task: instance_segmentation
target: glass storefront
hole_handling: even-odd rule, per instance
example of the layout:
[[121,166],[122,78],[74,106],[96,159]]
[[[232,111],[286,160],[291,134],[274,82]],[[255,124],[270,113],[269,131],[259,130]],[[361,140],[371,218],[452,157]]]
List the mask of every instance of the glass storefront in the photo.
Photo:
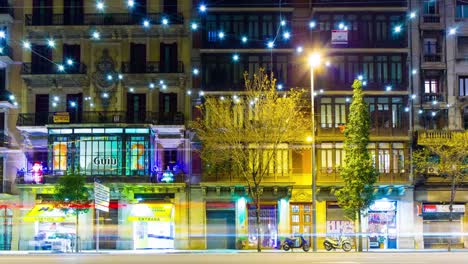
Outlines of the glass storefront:
[[71,250],[74,243],[76,220],[75,215],[65,213],[62,209],[55,208],[53,204],[36,204],[34,208],[27,213],[23,220],[26,222],[34,222],[35,231],[34,239],[31,243],[35,250],[52,250],[53,243],[57,241],[65,241],[63,245],[67,245],[69,251]]
[[129,221],[133,221],[133,229],[134,249],[174,249],[174,238],[175,234],[174,227],[174,208],[173,204],[167,203],[144,203],[133,205],[131,215],[128,219]]
[[257,242],[257,238],[261,240],[261,244],[263,248],[276,248],[278,243],[278,237],[277,214],[277,209],[276,205],[261,205],[260,214],[260,233],[257,237],[256,213],[256,209],[254,205],[250,205],[248,209],[248,224],[249,238],[248,238],[250,246],[256,246]]
[[152,149],[150,138],[151,138],[149,129],[145,128],[128,128],[124,129],[120,128],[91,128],[87,129],[49,129],[49,162],[53,174],[58,175],[63,175],[66,171],[77,170],[86,175],[109,176],[118,176],[122,175],[133,176],[138,176],[150,175],[151,169],[151,154],[150,149]]
[[374,248],[397,249],[397,222],[396,218],[397,214],[397,201],[380,200],[376,200],[369,208],[368,215],[368,223],[369,245],[370,248]]

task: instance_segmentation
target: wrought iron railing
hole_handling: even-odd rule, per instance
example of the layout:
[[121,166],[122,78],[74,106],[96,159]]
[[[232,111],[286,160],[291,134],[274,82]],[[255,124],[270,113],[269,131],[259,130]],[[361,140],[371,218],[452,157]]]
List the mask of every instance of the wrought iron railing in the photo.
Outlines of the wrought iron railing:
[[184,73],[184,65],[182,61],[178,61],[177,64],[165,64],[159,61],[147,61],[145,62],[122,62],[121,68],[123,73],[131,73],[129,74],[136,73]]
[[162,24],[162,20],[166,18],[170,24],[184,24],[184,16],[180,13],[174,14],[152,13],[137,15],[129,13],[88,13],[78,17],[66,17],[65,14],[53,14],[51,18],[44,19],[43,17],[37,17],[31,14],[25,14],[26,26],[49,26],[72,25],[110,25],[108,26],[117,25],[136,25],[141,24],[143,20],[147,20],[152,24]]
[[86,74],[87,72],[87,67],[84,63],[80,63],[75,65],[71,67],[65,67],[65,71],[60,71],[58,67],[58,65],[64,64],[61,62],[54,62],[52,65],[51,63],[43,64],[23,63],[22,65],[21,74],[33,74],[31,75],[38,74],[36,75],[45,74]]

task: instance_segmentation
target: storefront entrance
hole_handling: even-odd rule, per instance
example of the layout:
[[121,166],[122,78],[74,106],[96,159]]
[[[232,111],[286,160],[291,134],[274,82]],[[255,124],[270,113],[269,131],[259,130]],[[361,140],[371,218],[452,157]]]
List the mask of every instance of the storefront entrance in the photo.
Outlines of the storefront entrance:
[[8,208],[5,206],[0,206],[0,250],[11,250],[12,230],[12,221],[13,215],[12,210]]
[[310,242],[312,227],[312,215],[311,204],[290,204],[290,215],[291,231],[291,235],[296,236],[301,235]]
[[368,218],[369,248],[397,249],[397,227],[396,223],[397,207],[397,201],[377,200],[369,207]]
[[207,210],[206,214],[207,220],[207,249],[235,249],[235,240],[236,236],[235,223],[235,210]]
[[132,211],[129,220],[133,222],[133,229],[134,249],[174,249],[174,209],[172,204],[164,203],[156,204],[139,204],[133,205]]
[[465,209],[465,205],[453,204],[452,221],[450,221],[450,212],[449,205],[435,204],[424,204],[422,207],[422,212],[423,221],[424,243],[424,248],[446,248],[449,242],[453,248],[463,248],[463,238],[460,234],[463,230],[463,221],[462,221]]
[[249,205],[248,212],[248,219],[249,241],[249,246],[255,247],[257,244],[257,239],[260,239],[261,245],[264,248],[277,248],[279,242],[278,239],[277,209],[276,205],[261,205],[260,214],[260,234],[257,236],[256,214],[256,209],[254,205]]
[[64,243],[64,250],[72,250],[75,239],[76,231],[75,227],[76,225],[76,219],[74,215],[70,213],[66,214],[63,210],[56,208],[51,204],[37,204],[32,210],[28,212],[24,218],[24,222],[35,222],[35,230],[34,241],[31,242],[35,250],[52,250],[52,245],[56,242]]

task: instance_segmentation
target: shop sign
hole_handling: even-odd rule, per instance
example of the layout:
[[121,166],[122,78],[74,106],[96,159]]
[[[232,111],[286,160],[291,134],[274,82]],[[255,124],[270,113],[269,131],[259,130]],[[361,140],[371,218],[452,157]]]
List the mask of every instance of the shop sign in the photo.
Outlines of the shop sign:
[[[449,205],[431,204],[424,204],[423,207],[423,213],[450,213],[450,210]],[[465,205],[461,205],[457,204],[456,205],[452,205],[452,212],[457,213],[464,213],[465,211]]]
[[395,211],[396,209],[396,203],[393,201],[375,201],[369,208],[370,211]]
[[44,222],[65,222],[71,219],[69,219],[69,218],[73,219],[71,214],[66,214],[62,209],[56,208],[51,204],[38,204],[40,205],[35,205],[33,209],[32,209],[24,216],[23,220],[26,222],[33,222],[37,221]]
[[169,222],[172,220],[173,212],[173,204],[135,204],[132,209],[131,214],[128,218],[129,221],[148,221]]
[[103,185],[99,183],[95,182],[94,185],[95,206],[96,209],[98,209],[102,211],[109,212],[110,192],[110,188]]
[[346,30],[332,30],[331,40],[332,44],[348,44],[348,31]]
[[106,157],[108,158],[95,157],[93,160],[93,164],[96,165],[117,165],[117,158]]
[[70,117],[68,112],[56,112],[58,113],[54,113],[53,118],[53,122],[56,123],[69,123],[70,121]]

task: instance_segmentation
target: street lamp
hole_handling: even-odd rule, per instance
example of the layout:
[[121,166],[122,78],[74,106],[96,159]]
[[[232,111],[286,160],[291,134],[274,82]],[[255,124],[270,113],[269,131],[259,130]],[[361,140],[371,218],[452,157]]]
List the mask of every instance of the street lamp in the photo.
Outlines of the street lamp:
[[314,102],[315,98],[314,83],[314,69],[320,65],[321,61],[321,55],[318,53],[314,53],[309,56],[310,72],[310,78],[311,100],[311,110],[312,132],[311,142],[312,146],[311,156],[312,162],[312,220],[313,224],[312,231],[313,235],[312,239],[313,251],[316,252],[317,250],[317,231],[316,200],[316,188],[317,190],[316,181],[316,176],[317,172],[316,168],[315,145],[315,112],[314,107],[315,109]]

